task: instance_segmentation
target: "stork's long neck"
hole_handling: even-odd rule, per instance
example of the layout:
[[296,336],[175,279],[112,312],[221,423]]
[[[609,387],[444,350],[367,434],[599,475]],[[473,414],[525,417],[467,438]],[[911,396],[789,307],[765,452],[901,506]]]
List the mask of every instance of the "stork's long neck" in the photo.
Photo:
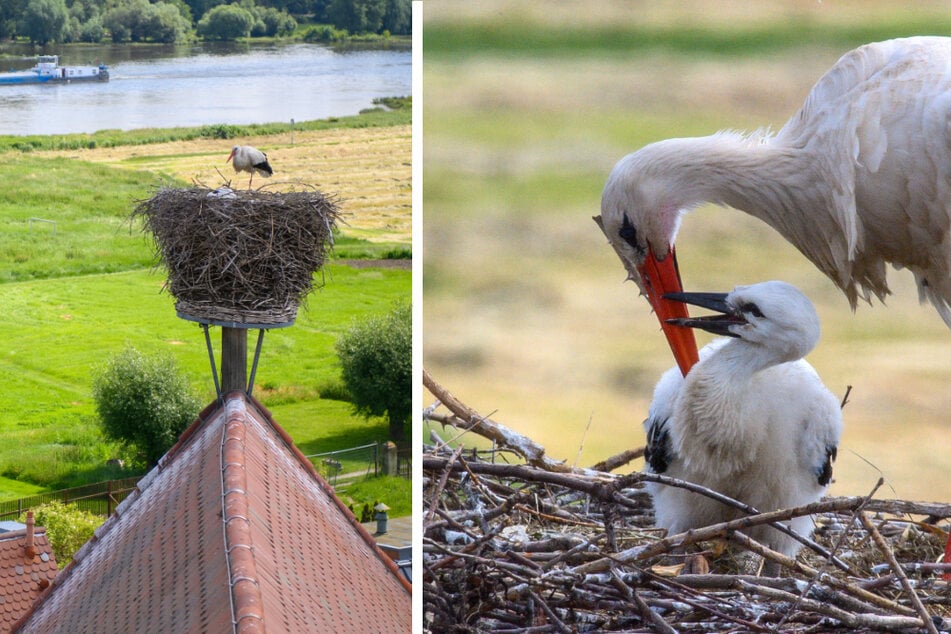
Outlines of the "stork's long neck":
[[[644,163],[649,178],[656,178],[662,182],[660,187],[675,199],[669,202],[682,208],[690,208],[705,202],[728,205],[761,219],[774,228],[830,276],[849,247],[843,236],[829,239],[843,241],[838,245],[817,245],[814,237],[818,229],[823,230],[837,222],[837,194],[831,186],[821,157],[814,157],[809,149],[786,147],[776,138],[759,138],[724,132],[706,137],[666,140],[652,145]],[[836,232],[828,231],[829,236],[836,236]]]

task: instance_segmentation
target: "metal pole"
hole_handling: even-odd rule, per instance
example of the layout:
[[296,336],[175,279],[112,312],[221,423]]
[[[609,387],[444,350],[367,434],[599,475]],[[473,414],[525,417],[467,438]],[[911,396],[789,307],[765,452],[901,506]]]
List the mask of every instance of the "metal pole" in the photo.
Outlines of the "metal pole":
[[210,337],[208,324],[204,323],[202,325],[206,342],[206,346],[208,351],[217,398],[219,401],[221,398],[221,390],[218,378],[217,370]]
[[259,335],[257,341],[249,379],[247,393],[248,397],[251,397],[253,390],[255,377],[263,341],[265,331],[263,328],[259,330]]

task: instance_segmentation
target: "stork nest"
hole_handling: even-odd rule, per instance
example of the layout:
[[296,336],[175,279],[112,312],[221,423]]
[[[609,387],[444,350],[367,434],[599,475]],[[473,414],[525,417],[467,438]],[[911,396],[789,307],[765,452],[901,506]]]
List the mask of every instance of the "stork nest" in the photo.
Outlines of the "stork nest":
[[338,210],[334,200],[315,190],[288,192],[214,190],[204,187],[181,189],[162,187],[150,199],[139,202],[131,216],[144,219],[144,228],[153,235],[157,260],[169,271],[166,287],[176,299],[176,309],[182,317],[213,322],[262,325],[284,325],[294,321],[299,305],[314,286],[314,275],[323,265],[332,245]]
[[[951,565],[937,563],[943,550],[951,504],[875,499],[875,489],[868,496],[827,498],[806,507],[766,513],[741,513],[739,519],[670,536],[653,527],[653,508],[642,483],[655,474],[614,475],[606,472],[639,454],[635,450],[588,469],[573,468],[547,457],[538,444],[470,409],[423,372],[424,384],[439,400],[423,412],[424,419],[450,427],[453,438],[475,434],[493,441],[493,451],[449,446],[434,431],[423,453],[423,623],[429,632],[760,632],[937,632],[951,628],[951,588],[941,573],[951,573]],[[783,521],[797,515],[813,515],[817,529],[794,560],[753,541],[740,531],[747,526]],[[781,576],[763,577],[756,566],[766,559],[780,564]],[[667,477],[670,486],[687,485]]]

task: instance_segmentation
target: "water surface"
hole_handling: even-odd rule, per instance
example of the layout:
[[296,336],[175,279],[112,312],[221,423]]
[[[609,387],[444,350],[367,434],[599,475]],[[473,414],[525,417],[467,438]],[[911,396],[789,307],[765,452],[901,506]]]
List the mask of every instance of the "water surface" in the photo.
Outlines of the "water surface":
[[[355,114],[371,105],[374,97],[411,95],[411,52],[407,50],[382,50],[336,49],[309,44],[255,46],[243,45],[207,45],[137,47],[125,46],[99,46],[57,51],[62,65],[84,65],[102,60],[110,66],[111,81],[48,85],[0,86],[0,134],[52,134],[152,127],[192,126],[221,123],[237,124],[316,119]],[[7,56],[0,60],[0,69],[32,67],[32,61]]]

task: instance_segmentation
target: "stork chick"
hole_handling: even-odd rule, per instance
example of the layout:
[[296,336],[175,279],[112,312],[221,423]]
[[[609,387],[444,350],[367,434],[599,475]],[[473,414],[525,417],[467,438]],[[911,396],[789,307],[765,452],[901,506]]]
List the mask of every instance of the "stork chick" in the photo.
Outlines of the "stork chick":
[[241,172],[247,172],[251,174],[249,181],[248,189],[250,190],[255,172],[259,174],[263,177],[270,177],[273,173],[272,167],[268,163],[267,155],[263,152],[251,146],[241,146],[235,145],[225,162],[233,160],[232,164],[236,173]]
[[[746,503],[763,512],[803,505],[819,500],[829,484],[842,426],[840,405],[804,357],[818,343],[820,328],[813,304],[796,288],[784,282],[775,281],[736,287],[732,293],[681,293],[668,295],[668,299],[719,310],[720,315],[675,320],[674,326],[699,328],[731,338],[715,340],[700,351],[700,360],[684,379],[677,365],[667,371],[658,382],[645,426],[648,439],[647,470],[696,483]],[[648,489],[654,500],[656,524],[672,534],[740,517],[743,513],[709,498],[677,487],[649,482]],[[749,536],[788,556],[794,556],[801,545],[794,539],[766,525],[749,529]],[[790,528],[799,535],[810,536],[813,528],[811,516],[791,519]]]

